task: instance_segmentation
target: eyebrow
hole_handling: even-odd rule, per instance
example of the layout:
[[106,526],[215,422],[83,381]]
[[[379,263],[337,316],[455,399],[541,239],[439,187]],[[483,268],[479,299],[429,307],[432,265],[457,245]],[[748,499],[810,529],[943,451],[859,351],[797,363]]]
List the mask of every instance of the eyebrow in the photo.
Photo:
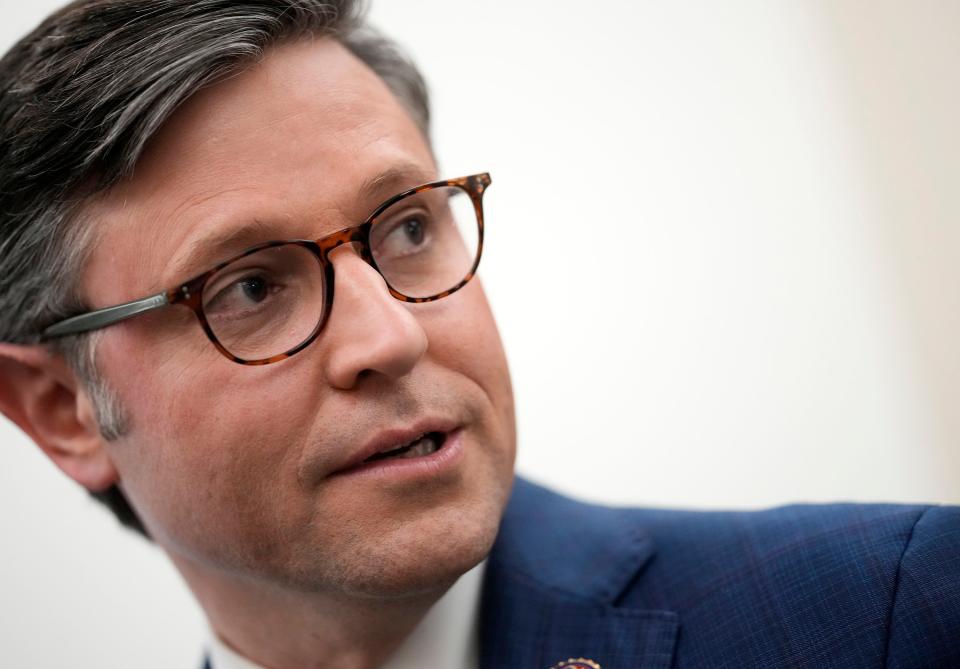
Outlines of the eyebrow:
[[[254,219],[229,229],[225,226],[207,234],[197,237],[188,243],[188,250],[182,254],[182,260],[177,261],[171,275],[174,279],[183,282],[248,248],[263,242],[291,238],[282,234],[280,225]],[[364,180],[357,191],[357,200],[362,203],[368,202],[378,195],[380,199],[370,205],[370,211],[385,198],[406,188],[411,188],[435,180],[434,173],[414,163],[400,163]],[[391,193],[383,194],[388,188],[392,188]],[[358,225],[363,221],[357,220],[354,225]]]
[[399,192],[405,188],[413,187],[436,180],[435,172],[425,170],[420,166],[413,163],[403,163],[387,169],[372,177],[365,180],[358,190],[358,200],[363,201],[371,200],[375,195],[381,195],[388,185]]
[[190,242],[188,249],[183,255],[181,260],[177,261],[170,276],[182,283],[236,254],[263,241],[274,239],[279,231],[275,226],[258,219],[254,219],[228,230],[220,229],[215,232],[199,237]]

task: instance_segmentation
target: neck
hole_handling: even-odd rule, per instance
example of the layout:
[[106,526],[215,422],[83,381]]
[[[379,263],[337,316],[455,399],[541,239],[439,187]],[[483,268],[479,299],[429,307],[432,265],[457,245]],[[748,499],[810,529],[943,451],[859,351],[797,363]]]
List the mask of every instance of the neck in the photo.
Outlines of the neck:
[[379,598],[354,596],[340,592],[298,592],[205,569],[181,558],[171,556],[207,615],[210,625],[221,640],[241,655],[260,665],[274,669],[374,669],[381,666],[409,635],[450,585],[434,591],[399,597]]

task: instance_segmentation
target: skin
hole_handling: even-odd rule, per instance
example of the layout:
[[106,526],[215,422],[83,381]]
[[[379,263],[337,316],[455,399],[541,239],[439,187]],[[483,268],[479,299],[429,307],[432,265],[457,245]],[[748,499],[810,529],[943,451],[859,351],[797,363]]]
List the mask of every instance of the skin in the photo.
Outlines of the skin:
[[[169,308],[103,330],[98,350],[100,369],[128,412],[131,430],[111,443],[99,436],[88,395],[61,359],[40,348],[0,345],[0,408],[23,428],[69,476],[95,491],[119,483],[158,544],[167,552],[201,602],[218,634],[230,645],[266,667],[379,667],[453,581],[488,554],[510,491],[515,451],[514,406],[505,355],[479,279],[437,303],[407,304],[391,298],[381,277],[348,246],[332,253],[336,276],[334,306],[320,339],[289,360],[257,368],[234,364],[215,351],[187,309]],[[227,233],[252,220],[261,222],[261,239],[314,238],[361,222],[380,201],[405,188],[448,175],[439,175],[430,149],[414,123],[378,77],[337,42],[324,38],[280,45],[242,73],[195,96],[159,131],[131,178],[88,205],[86,212],[97,227],[97,243],[82,277],[82,290],[94,308],[153,294],[189,277],[175,271],[198,238]],[[337,463],[386,428],[407,428],[424,416],[450,420],[463,427],[463,457],[450,473],[416,480],[329,476]],[[406,171],[361,198],[359,186],[390,167]],[[213,263],[239,249],[225,249]]]

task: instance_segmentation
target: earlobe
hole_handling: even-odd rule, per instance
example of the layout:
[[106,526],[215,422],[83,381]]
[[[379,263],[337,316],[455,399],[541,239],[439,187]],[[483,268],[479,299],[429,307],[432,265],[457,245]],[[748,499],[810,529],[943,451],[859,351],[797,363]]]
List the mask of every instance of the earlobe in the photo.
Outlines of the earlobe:
[[90,401],[73,372],[62,358],[43,347],[0,343],[0,410],[23,430],[60,469],[77,482],[92,491],[104,490],[118,481],[118,475],[104,447],[104,440],[98,429]]

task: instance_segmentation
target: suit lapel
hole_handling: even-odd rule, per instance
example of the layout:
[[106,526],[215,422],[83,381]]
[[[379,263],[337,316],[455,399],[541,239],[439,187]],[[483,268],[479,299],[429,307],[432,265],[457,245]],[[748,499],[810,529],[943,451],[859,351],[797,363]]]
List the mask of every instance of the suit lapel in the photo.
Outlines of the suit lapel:
[[489,561],[483,591],[481,622],[481,669],[512,667],[547,669],[569,658],[588,658],[604,669],[666,669],[671,666],[679,624],[678,615],[672,611],[646,610],[617,606],[618,599],[655,553],[652,543],[630,520],[628,510],[585,505],[556,495],[518,478]]

